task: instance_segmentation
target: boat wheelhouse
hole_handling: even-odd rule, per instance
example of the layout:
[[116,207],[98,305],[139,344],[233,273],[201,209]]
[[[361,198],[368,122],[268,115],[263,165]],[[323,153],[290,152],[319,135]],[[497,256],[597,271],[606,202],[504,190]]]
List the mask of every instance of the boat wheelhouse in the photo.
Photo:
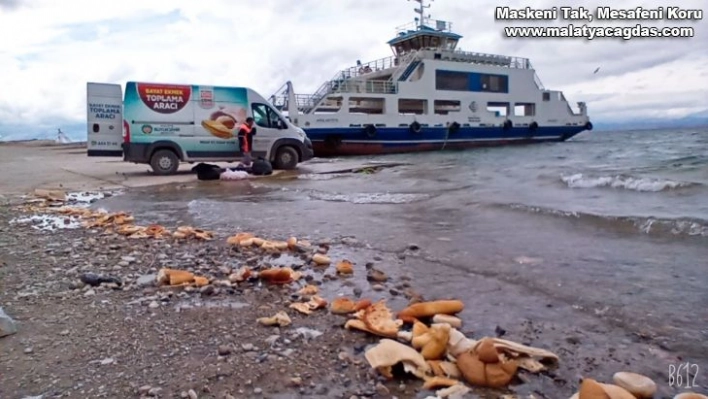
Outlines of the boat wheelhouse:
[[379,154],[465,148],[486,145],[500,145],[550,141],[564,141],[583,131],[592,129],[584,102],[577,103],[579,111],[575,113],[561,91],[545,89],[528,59],[517,57],[462,51],[456,48],[462,36],[453,32],[450,23],[424,16],[425,0],[413,0],[421,4],[416,10],[419,15],[413,23],[398,28],[396,37],[389,41],[393,56],[365,63],[357,61],[356,65],[340,71],[317,90],[315,94],[305,95],[295,93],[290,81],[269,99],[275,107],[285,112],[294,124],[304,129],[313,144],[315,156]]

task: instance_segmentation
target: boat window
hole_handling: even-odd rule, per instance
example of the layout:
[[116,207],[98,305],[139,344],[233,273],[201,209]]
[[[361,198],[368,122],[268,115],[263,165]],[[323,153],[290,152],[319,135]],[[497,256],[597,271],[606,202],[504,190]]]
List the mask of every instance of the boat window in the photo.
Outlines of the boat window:
[[424,99],[398,99],[398,110],[399,114],[428,114],[428,101]]
[[468,91],[470,84],[469,74],[465,72],[461,72],[440,70],[436,70],[436,90]]
[[465,72],[442,70],[436,70],[436,90],[464,91],[481,92],[508,93],[508,76],[504,75],[488,74],[483,74],[472,72]]
[[494,114],[498,117],[502,117],[502,116],[506,117],[509,113],[510,104],[507,102],[487,102],[487,111]]
[[385,102],[384,98],[370,97],[350,97],[348,102],[349,108],[350,113],[375,114],[383,114],[385,109]]
[[265,104],[257,103],[253,103],[252,108],[253,116],[255,124],[260,127],[277,129],[278,128],[285,125],[285,124],[280,117],[272,108]]
[[517,116],[535,116],[535,103],[515,103],[514,108],[514,115]]
[[[339,112],[343,105],[343,97],[339,96],[337,97],[331,96],[333,97],[328,97],[317,106],[313,113],[316,114],[331,114]],[[314,101],[315,100],[309,99],[307,104],[311,106],[315,106]]]
[[542,95],[542,100],[545,101],[550,101],[550,92],[543,92]]
[[426,48],[433,48],[437,46],[437,42],[435,37],[428,36],[424,36],[423,41],[423,47]]
[[453,100],[434,100],[434,114],[445,115],[451,112],[459,112],[461,109],[461,102]]
[[508,91],[508,76],[502,75],[481,74],[481,79],[482,91],[488,92],[507,93]]

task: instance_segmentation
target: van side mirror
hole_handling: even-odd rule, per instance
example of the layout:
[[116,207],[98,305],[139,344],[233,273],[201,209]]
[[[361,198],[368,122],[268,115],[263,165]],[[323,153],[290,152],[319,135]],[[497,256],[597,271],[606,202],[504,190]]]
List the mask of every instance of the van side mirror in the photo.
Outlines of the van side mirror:
[[286,129],[287,128],[287,124],[283,121],[279,119],[278,121],[277,128],[280,130]]

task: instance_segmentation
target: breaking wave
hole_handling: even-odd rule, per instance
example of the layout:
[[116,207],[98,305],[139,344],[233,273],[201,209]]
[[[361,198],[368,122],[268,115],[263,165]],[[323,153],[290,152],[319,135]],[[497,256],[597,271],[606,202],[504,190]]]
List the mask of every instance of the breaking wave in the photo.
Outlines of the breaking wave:
[[628,232],[632,232],[650,235],[663,236],[679,236],[708,237],[708,220],[696,218],[662,218],[635,216],[616,216],[602,215],[573,211],[565,211],[549,208],[531,206],[520,204],[507,204],[503,206],[516,210],[527,212],[566,218],[571,218],[601,227]]
[[600,176],[598,177],[586,176],[581,173],[570,175],[562,175],[561,180],[570,188],[595,188],[604,187],[644,192],[657,192],[700,185],[699,183],[685,182],[681,182],[664,179],[644,178],[617,175],[615,176]]
[[332,173],[324,174],[312,173],[310,174],[306,174],[298,175],[296,179],[303,180],[330,180],[336,178],[351,176],[351,173]]
[[334,202],[347,202],[355,204],[399,204],[410,203],[429,199],[431,196],[427,194],[390,193],[362,193],[342,194],[316,191],[312,191],[308,196],[312,199]]

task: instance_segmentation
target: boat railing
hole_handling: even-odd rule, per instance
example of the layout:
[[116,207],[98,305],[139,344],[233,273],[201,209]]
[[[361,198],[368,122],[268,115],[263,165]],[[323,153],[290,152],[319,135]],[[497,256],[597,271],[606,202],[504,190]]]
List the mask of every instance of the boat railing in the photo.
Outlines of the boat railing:
[[321,99],[322,98],[318,99],[315,95],[305,95],[299,94],[294,96],[297,103],[298,109],[303,110],[308,110],[312,109],[317,106]]
[[[346,79],[343,73],[338,73],[331,79],[323,83],[313,95],[305,95],[309,98],[307,103],[311,102],[315,103],[312,106],[301,108],[306,113],[310,111],[324,98],[331,93],[332,89],[332,82],[340,80]],[[298,107],[300,104],[298,101]]]
[[540,78],[537,73],[534,72],[534,81],[537,86],[540,90],[544,90],[545,89],[540,79]]
[[470,52],[459,50],[425,49],[427,59],[435,52],[435,58],[437,58],[454,61],[468,62],[493,65],[501,66],[520,69],[531,69],[531,64],[528,58],[501,55],[475,52]]
[[397,94],[397,83],[386,80],[345,80],[343,81],[338,81],[332,82],[332,93],[356,93],[379,94]]
[[367,75],[371,73],[396,67],[399,65],[399,57],[391,56],[364,63],[361,63],[345,69],[341,71],[341,77],[350,78]]
[[440,32],[452,32],[452,23],[447,21],[431,19],[432,18],[423,18],[420,24],[416,21],[407,23],[403,25],[399,26],[395,28],[397,35],[405,34],[409,32],[416,31],[419,29],[419,25],[422,25]]
[[279,110],[283,110],[287,105],[287,97],[288,83],[285,83],[282,87],[277,90],[274,94],[270,96],[269,101],[275,108]]
[[541,90],[545,90],[545,88],[537,73],[535,71],[534,67],[532,66],[530,61],[529,60],[528,65],[529,69],[534,69],[534,81],[537,87]]
[[364,81],[360,80],[334,80],[327,83],[329,90],[324,96],[315,94],[311,95],[300,94],[295,96],[298,108],[307,113],[318,107],[324,98],[330,95],[341,93],[354,94],[358,93],[367,94],[397,94],[397,86],[395,82],[387,81],[368,80]]
[[284,110],[287,104],[287,97],[285,96],[272,95],[269,99],[269,102],[277,109],[281,111]]
[[[345,69],[337,73],[333,78],[326,82],[312,95],[306,95],[302,100],[303,105],[301,109],[306,112],[310,111],[314,108],[329,94],[333,92],[345,92],[349,93],[353,92],[374,93],[397,93],[397,86],[391,82],[381,81],[350,81],[350,79],[365,75],[374,72],[399,66],[401,61],[399,57],[390,56],[366,63]],[[406,59],[414,56],[414,54],[407,54]],[[300,100],[297,105],[300,107]]]
[[[398,81],[401,76],[406,73],[408,69],[415,60],[419,60],[418,55],[418,50],[414,50],[406,54],[401,57],[400,67],[391,75],[390,81],[393,82]],[[408,73],[412,73],[412,69],[411,71]]]

